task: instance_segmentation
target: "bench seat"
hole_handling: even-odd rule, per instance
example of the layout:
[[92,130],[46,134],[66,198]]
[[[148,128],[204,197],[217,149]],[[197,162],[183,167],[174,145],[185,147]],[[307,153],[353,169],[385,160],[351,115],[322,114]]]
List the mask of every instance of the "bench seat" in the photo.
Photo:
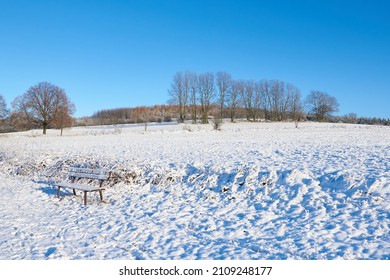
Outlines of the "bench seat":
[[83,191],[91,192],[92,191],[104,190],[104,188],[101,188],[97,186],[91,186],[78,184],[72,183],[60,182],[62,183],[58,183],[54,184],[58,187],[69,188],[80,190]]

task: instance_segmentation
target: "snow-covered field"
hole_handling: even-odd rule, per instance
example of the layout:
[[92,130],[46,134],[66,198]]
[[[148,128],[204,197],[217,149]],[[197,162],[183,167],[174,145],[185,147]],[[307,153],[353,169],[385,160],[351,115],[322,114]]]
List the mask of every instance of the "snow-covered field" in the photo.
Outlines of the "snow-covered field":
[[[58,131],[50,131],[46,137],[38,131],[0,135],[0,259],[272,259],[390,259],[390,127],[335,124],[301,123],[297,130],[292,123],[225,123],[220,132],[213,131],[211,125],[150,125],[147,132],[138,125],[103,127],[73,128],[65,131],[61,138]],[[100,203],[98,195],[91,193],[87,207],[83,205],[81,195],[75,196],[65,190],[60,201],[56,196],[56,189],[50,186],[49,181],[65,180],[68,167],[73,165],[108,168],[113,172],[104,193],[105,203]]]

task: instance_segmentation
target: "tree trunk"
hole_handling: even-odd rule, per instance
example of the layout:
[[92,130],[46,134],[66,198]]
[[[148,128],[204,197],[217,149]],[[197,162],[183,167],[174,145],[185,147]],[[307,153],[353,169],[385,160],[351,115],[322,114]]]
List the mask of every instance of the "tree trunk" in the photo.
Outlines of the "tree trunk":
[[193,105],[192,110],[192,123],[195,124],[197,123],[197,116],[196,105]]
[[208,112],[203,112],[202,117],[202,123],[204,124],[208,124]]
[[231,111],[230,117],[231,119],[232,124],[235,120],[235,115],[233,111]]

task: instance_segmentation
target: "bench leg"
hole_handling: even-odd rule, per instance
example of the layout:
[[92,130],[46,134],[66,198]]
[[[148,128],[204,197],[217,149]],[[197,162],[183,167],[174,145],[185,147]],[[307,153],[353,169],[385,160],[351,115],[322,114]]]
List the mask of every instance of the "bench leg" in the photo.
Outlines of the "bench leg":
[[88,204],[87,203],[87,191],[84,191],[84,205]]
[[103,194],[102,190],[99,190],[99,194],[100,194],[101,201],[103,201]]
[[60,186],[58,186],[58,189],[57,194],[59,200],[60,198]]
[[73,194],[76,195],[76,192],[74,188],[73,190]]

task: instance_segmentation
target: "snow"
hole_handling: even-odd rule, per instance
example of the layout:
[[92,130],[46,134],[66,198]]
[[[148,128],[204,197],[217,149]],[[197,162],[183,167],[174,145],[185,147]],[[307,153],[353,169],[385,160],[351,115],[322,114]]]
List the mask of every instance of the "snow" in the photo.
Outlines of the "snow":
[[[65,131],[62,138],[57,130],[50,130],[46,136],[40,135],[40,131],[0,134],[0,259],[156,259],[242,259],[390,259],[390,127],[318,123],[301,123],[297,130],[292,123],[224,123],[221,131],[213,131],[211,125],[171,124],[149,125],[145,133],[143,126],[133,125],[73,128]],[[105,201],[101,203],[98,195],[89,194],[87,207],[83,205],[82,196],[64,192],[58,201],[56,189],[50,186],[51,181],[66,180],[68,167],[76,165],[81,167],[106,168],[113,172],[104,192]]]

